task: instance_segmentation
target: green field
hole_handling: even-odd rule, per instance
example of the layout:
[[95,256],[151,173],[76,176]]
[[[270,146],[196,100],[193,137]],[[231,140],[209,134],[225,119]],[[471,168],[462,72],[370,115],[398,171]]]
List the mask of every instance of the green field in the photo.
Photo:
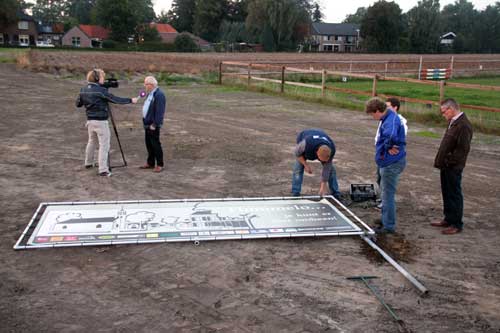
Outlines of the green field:
[[[331,78],[326,81],[326,86],[363,91],[367,95],[360,95],[328,90],[323,98],[320,89],[285,85],[285,95],[293,98],[361,111],[364,111],[364,104],[370,97],[372,89],[372,80],[364,79],[350,79],[346,82],[342,82],[341,78]],[[379,81],[377,85],[377,94],[407,97],[439,102],[439,87],[414,83]],[[445,92],[445,98],[454,98],[461,104],[500,108],[500,93],[492,91],[446,87]],[[401,112],[407,119],[418,122],[438,124],[443,126],[447,123],[442,117],[436,105],[406,102],[402,103]],[[477,131],[486,133],[500,135],[500,112],[490,112],[463,108]],[[280,84],[252,80],[251,89],[274,94],[279,94]],[[451,82],[472,83],[477,83],[500,86],[500,77],[482,77],[478,78],[463,78],[454,80]],[[286,81],[291,81],[321,85],[321,78],[319,74],[315,77],[295,74],[286,77]],[[224,78],[225,84],[233,84],[246,88],[246,80]]]

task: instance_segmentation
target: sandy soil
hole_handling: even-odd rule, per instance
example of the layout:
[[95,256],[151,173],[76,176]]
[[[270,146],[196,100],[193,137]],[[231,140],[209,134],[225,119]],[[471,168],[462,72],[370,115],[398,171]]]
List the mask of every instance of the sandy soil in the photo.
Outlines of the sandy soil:
[[[367,288],[345,278],[354,275],[374,275],[380,277],[372,283],[412,332],[500,332],[500,233],[498,225],[500,210],[500,139],[476,134],[463,181],[465,196],[465,231],[457,235],[445,237],[427,223],[440,216],[441,204],[438,172],[431,166],[440,139],[419,137],[416,132],[424,130],[441,134],[443,130],[410,123],[407,168],[402,176],[398,193],[398,233],[379,240],[380,244],[424,284],[431,292],[424,298],[393,267],[381,260],[357,237],[202,242],[199,246],[183,243],[14,251],[12,247],[41,201],[65,201],[242,197],[287,195],[290,188],[293,143],[296,132],[308,127],[322,127],[330,133],[337,145],[336,163],[341,190],[347,191],[350,183],[374,183],[373,138],[377,124],[363,113],[338,109],[249,92],[241,92],[200,85],[170,87],[166,89],[169,106],[162,140],[166,156],[166,171],[158,175],[138,169],[145,157],[139,107],[135,106],[116,106],[114,111],[129,167],[116,169],[112,178],[97,177],[96,171],[83,169],[83,152],[86,141],[85,116],[73,104],[81,82],[18,70],[12,65],[0,65],[0,325],[0,331],[54,331],[283,332],[395,332],[401,330]],[[356,205],[351,210],[371,224],[380,214],[372,208]],[[129,81],[113,92],[120,96],[135,96],[141,87],[139,82]],[[305,177],[304,194],[316,194],[319,165],[315,165],[316,177]],[[120,155],[113,141],[113,164],[120,164]]]

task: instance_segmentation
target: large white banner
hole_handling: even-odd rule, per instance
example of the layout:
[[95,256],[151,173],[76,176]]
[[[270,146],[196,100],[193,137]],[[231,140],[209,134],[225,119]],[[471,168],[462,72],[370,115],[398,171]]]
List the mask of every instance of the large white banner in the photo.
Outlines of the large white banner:
[[19,249],[43,247],[96,245],[134,243],[257,238],[306,236],[321,236],[363,234],[365,231],[351,221],[326,198],[309,199],[303,198],[261,198],[253,199],[180,200],[120,202],[70,203],[42,203],[14,248]]

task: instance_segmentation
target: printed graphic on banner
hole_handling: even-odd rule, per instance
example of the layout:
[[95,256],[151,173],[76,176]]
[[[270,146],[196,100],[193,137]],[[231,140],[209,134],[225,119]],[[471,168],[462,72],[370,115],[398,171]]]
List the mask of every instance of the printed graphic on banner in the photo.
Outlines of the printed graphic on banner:
[[324,234],[362,232],[360,228],[354,224],[326,199],[315,201],[303,199],[277,200],[241,200],[189,202],[185,201],[171,202],[130,202],[79,204],[47,204],[24,247],[40,247],[63,244],[86,245],[90,243],[103,244],[148,242],[174,240],[220,239],[250,238],[258,234],[271,234],[275,237],[281,233],[285,238],[297,233],[315,235]]

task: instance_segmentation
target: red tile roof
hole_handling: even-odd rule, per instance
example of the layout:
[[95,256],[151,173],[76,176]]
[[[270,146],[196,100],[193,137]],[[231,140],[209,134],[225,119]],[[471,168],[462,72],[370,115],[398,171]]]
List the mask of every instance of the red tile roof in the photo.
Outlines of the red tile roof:
[[100,26],[92,25],[86,25],[80,24],[79,27],[88,37],[93,38],[98,38],[103,40],[108,38],[110,31]]
[[151,28],[155,27],[157,31],[161,34],[162,33],[177,33],[177,30],[174,28],[169,24],[151,23],[150,26]]

